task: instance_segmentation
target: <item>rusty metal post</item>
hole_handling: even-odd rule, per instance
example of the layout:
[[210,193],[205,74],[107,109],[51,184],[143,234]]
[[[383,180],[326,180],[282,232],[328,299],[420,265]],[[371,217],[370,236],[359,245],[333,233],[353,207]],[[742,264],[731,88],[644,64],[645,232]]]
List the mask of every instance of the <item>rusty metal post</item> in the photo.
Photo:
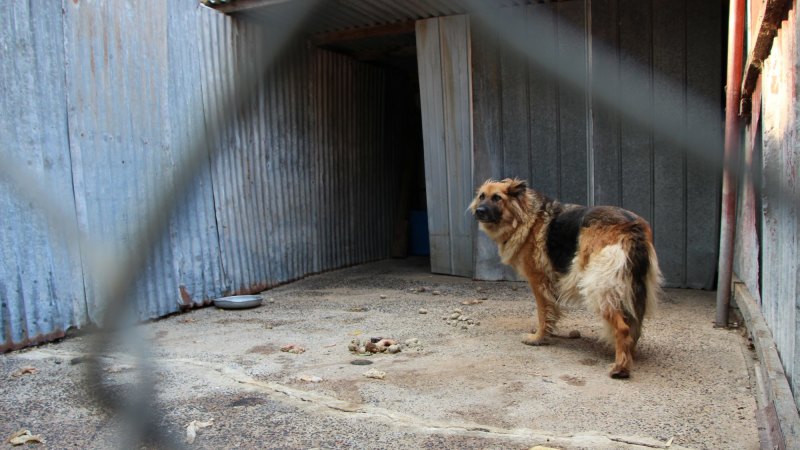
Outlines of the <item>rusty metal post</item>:
[[736,227],[736,212],[738,156],[740,144],[740,128],[739,106],[742,79],[745,5],[746,0],[730,0],[727,60],[725,129],[720,238],[715,327],[727,327],[731,290],[734,239]]

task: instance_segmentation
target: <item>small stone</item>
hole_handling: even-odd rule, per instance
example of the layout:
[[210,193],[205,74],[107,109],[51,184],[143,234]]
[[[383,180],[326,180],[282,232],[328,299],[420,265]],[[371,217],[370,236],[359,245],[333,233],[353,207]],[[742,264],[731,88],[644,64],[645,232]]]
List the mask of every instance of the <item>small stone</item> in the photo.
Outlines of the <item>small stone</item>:
[[462,330],[466,330],[468,329],[468,325],[462,325],[461,328]]
[[418,313],[421,314],[426,314],[428,313],[427,309],[422,308],[418,310]]
[[372,361],[362,359],[351,360],[350,364],[355,365],[368,365],[372,364]]
[[577,339],[581,337],[581,333],[577,330],[573,330],[569,332],[568,337],[571,339]]
[[361,345],[360,341],[358,338],[354,338],[348,345],[348,350],[352,352],[358,352],[359,349]]
[[447,316],[442,316],[441,319],[443,320],[447,320],[450,318]]
[[392,344],[394,345],[389,346],[386,351],[391,354],[393,354],[397,353],[401,351],[401,347],[397,344]]
[[386,374],[385,372],[374,369],[371,369],[366,372],[363,375],[368,378],[378,379],[382,380],[385,378]]
[[453,320],[457,320],[462,315],[459,313],[454,313],[450,315],[450,319]]
[[478,286],[477,288],[476,286],[476,291],[478,292],[482,292],[483,290],[484,289],[480,286]]
[[460,316],[458,320],[464,322],[468,321],[470,319],[466,316],[462,316],[464,315]]
[[371,353],[378,353],[383,351],[387,348],[379,346],[374,343],[370,342],[368,342],[364,347],[365,351]]
[[452,312],[461,314],[462,313],[464,312],[461,309],[457,308],[455,310],[454,308]]
[[474,324],[474,320],[472,319],[467,319],[466,321],[469,325],[473,325]]
[[380,297],[380,299],[386,299],[387,297],[388,296],[382,294],[378,297]]
[[475,320],[474,325],[479,326],[481,324],[480,321],[476,321]]
[[432,295],[433,295],[437,296],[441,294],[440,291],[436,290],[435,289],[432,293]]
[[407,346],[410,346],[417,345],[419,342],[418,338],[409,338],[403,343]]
[[418,290],[418,292],[426,292],[427,288],[423,286],[424,287],[420,287]]

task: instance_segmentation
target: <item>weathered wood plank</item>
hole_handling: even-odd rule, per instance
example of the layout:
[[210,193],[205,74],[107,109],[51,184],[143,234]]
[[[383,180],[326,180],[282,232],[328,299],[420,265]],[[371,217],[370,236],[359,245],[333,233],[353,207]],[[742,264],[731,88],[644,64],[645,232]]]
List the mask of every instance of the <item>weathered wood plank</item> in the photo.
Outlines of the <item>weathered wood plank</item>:
[[420,83],[420,96],[423,131],[426,195],[428,207],[428,221],[430,241],[431,267],[432,272],[448,274],[452,273],[450,236],[450,224],[448,191],[447,162],[445,156],[445,143],[442,74],[439,25],[439,18],[418,21],[416,25],[418,67]]
[[472,183],[471,80],[469,46],[469,18],[465,15],[443,17],[439,19],[444,116],[445,150],[447,162],[448,204],[450,227],[451,269],[453,275],[473,276],[473,222],[466,209],[471,200],[473,190]]

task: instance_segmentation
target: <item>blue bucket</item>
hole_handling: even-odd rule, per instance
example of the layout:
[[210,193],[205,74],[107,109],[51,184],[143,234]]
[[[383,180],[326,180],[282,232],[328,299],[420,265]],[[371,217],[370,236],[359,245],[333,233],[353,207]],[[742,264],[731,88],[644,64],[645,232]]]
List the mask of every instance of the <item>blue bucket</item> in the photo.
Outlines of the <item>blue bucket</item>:
[[410,233],[410,247],[409,251],[411,255],[422,256],[428,256],[430,252],[427,211],[411,210],[409,219]]

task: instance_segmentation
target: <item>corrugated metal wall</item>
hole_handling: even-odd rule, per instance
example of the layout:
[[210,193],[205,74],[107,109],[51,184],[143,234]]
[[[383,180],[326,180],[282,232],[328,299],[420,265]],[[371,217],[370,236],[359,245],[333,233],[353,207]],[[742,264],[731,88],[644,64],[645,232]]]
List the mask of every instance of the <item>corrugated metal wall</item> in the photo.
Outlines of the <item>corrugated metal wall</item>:
[[417,50],[423,130],[425,170],[431,262],[431,271],[438,273],[473,277],[473,242],[475,230],[474,221],[465,210],[471,199],[473,189],[472,162],[472,126],[471,108],[470,21],[469,16],[459,15],[418,21],[416,27]]
[[[487,179],[514,176],[528,179],[533,187],[566,202],[619,205],[639,213],[652,224],[658,253],[668,286],[711,288],[715,280],[719,194],[719,170],[702,163],[666,139],[636,125],[608,109],[595,105],[584,93],[571,90],[534,67],[525,65],[505,46],[500,46],[490,33],[482,32],[476,23],[473,35],[473,87],[475,156],[475,186]],[[720,31],[722,26],[721,10],[715,2],[599,0],[590,2],[562,2],[530,5],[519,9],[518,20],[529,20],[534,16],[545,19],[546,29],[530,26],[531,38],[546,43],[554,52],[584,61],[583,68],[592,67],[592,73],[617,73],[618,89],[626,88],[626,77],[632,74],[621,70],[621,63],[634,62],[650,72],[650,89],[640,95],[650,101],[657,121],[661,106],[668,105],[683,111],[686,133],[704,126],[721,136],[721,111],[699,109],[704,102],[719,106],[722,90]],[[476,276],[485,279],[508,279],[511,275],[498,264],[495,247],[480,236],[476,246]],[[593,44],[613,48],[610,60],[602,60],[591,51]],[[682,86],[680,92],[671,92],[657,82],[662,75]],[[564,33],[579,33],[591,28],[591,36],[583,40],[564,39]]]
[[[238,70],[252,66],[252,52],[259,51],[256,27],[198,6],[195,1],[75,1],[51,2],[43,0],[5,4],[0,32],[1,116],[17,118],[3,121],[0,133],[3,149],[25,157],[52,189],[87,234],[108,246],[108,255],[126,255],[147,209],[171,186],[183,143],[194,132],[206,133],[208,113],[220,105]],[[191,193],[178,205],[169,227],[138,280],[135,294],[140,318],[157,317],[226,293],[258,290],[311,273],[389,256],[398,180],[394,169],[396,155],[386,151],[385,143],[400,131],[384,121],[385,76],[382,70],[345,57],[311,49],[298,40],[275,66],[219,139],[212,162],[198,173]],[[102,277],[95,277],[83,263],[77,243],[49,235],[35,208],[20,201],[12,189],[0,184],[0,205],[4,218],[0,270],[0,350],[62,334],[67,328],[98,320],[100,302],[97,298]]]
[[[800,309],[800,236],[798,170],[800,166],[800,135],[797,106],[800,102],[797,87],[797,69],[800,58],[797,36],[796,9],[792,9],[778,31],[769,57],[764,62],[762,74],[762,107],[763,175],[766,183],[762,198],[763,206],[762,264],[761,273],[761,300],[764,317],[770,328],[797,403],[800,404]],[[746,259],[754,255],[743,255]],[[750,291],[758,291],[751,286]]]
[[[0,16],[0,137],[0,151],[18,155],[39,178],[31,182],[43,183],[59,204],[74,218],[75,214],[67,122],[63,26],[60,2],[40,0],[4,2]],[[61,336],[69,327],[86,324],[86,310],[81,268],[81,257],[77,242],[51,235],[42,214],[20,197],[19,190],[0,182],[0,338],[0,352],[13,343],[32,343]]]

